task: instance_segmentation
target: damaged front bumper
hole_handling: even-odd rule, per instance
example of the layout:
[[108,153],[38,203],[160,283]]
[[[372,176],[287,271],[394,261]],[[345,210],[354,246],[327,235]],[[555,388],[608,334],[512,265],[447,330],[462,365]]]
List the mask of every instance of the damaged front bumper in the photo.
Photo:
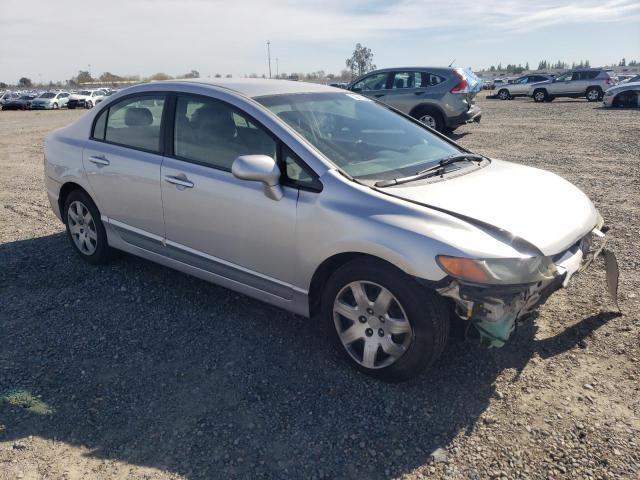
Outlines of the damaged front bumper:
[[480,285],[454,279],[445,286],[436,290],[442,295],[451,298],[456,302],[456,313],[462,318],[470,321],[480,334],[481,343],[489,347],[500,347],[504,345],[515,328],[516,321],[547,301],[550,295],[561,288],[567,287],[573,275],[586,269],[601,253],[605,262],[608,291],[617,308],[618,266],[614,253],[606,248],[607,236],[602,230],[596,228],[567,250],[557,255],[553,259],[556,269],[556,275],[551,280],[523,285]]

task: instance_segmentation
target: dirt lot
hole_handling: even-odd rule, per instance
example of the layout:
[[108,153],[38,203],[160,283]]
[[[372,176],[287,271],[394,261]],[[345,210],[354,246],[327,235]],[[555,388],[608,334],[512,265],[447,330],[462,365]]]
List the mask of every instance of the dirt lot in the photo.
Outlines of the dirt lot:
[[541,104],[520,100],[506,102],[479,100],[484,112],[482,124],[465,126],[454,135],[460,143],[485,154],[555,171],[587,192],[612,228],[612,244],[621,264],[620,304],[624,315],[619,317],[605,295],[603,266],[599,263],[552,297],[535,318],[519,327],[517,337],[502,350],[484,350],[474,345],[452,342],[434,369],[412,382],[392,386],[362,376],[342,363],[323,338],[321,329],[308,321],[218,287],[135,258],[122,256],[106,267],[91,267],[79,260],[68,245],[61,226],[49,209],[42,182],[42,145],[46,134],[82,115],[83,111],[0,112],[0,471],[0,479],[339,478],[443,478],[464,479],[509,478],[640,478],[640,126],[640,111],[608,111],[580,99]]

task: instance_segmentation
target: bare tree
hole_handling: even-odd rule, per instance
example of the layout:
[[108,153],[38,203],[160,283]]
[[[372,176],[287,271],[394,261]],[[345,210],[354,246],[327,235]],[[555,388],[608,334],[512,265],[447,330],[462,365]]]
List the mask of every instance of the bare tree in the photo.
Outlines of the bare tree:
[[350,59],[346,59],[346,66],[350,71],[352,76],[360,76],[368,72],[376,69],[376,65],[373,62],[373,54],[370,48],[365,47],[358,42]]

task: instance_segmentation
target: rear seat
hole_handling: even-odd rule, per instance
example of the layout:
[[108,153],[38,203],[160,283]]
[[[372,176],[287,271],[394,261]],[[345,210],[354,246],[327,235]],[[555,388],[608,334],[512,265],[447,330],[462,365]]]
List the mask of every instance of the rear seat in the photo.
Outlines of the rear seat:
[[140,107],[126,107],[124,122],[126,126],[121,128],[115,127],[107,127],[106,140],[112,142],[150,150],[158,150],[159,146],[160,130],[160,125],[153,125],[153,116],[151,112],[148,108]]

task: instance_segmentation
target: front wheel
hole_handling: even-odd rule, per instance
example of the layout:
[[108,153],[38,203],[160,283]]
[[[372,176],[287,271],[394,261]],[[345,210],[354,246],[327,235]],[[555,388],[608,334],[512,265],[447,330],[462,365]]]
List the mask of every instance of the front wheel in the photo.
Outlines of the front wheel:
[[60,107],[59,106],[57,103],[53,103],[53,109],[56,110]]
[[93,107],[92,103],[90,101],[86,101],[85,104],[85,108],[90,109]]
[[324,290],[322,301],[323,318],[327,322],[337,348],[350,364],[365,374],[388,381],[402,381],[416,376],[438,358],[447,342],[449,330],[449,317],[445,302],[441,297],[423,287],[412,278],[392,266],[369,260],[354,260],[343,266],[331,276]]
[[504,89],[501,89],[498,93],[498,98],[501,100],[506,100],[510,99],[510,95],[508,90]]
[[75,190],[69,194],[65,201],[64,210],[64,218],[68,237],[72,245],[81,258],[91,264],[98,264],[106,262],[110,257],[110,249],[108,245],[106,232],[101,220],[100,212],[95,204],[87,194],[79,190]]

